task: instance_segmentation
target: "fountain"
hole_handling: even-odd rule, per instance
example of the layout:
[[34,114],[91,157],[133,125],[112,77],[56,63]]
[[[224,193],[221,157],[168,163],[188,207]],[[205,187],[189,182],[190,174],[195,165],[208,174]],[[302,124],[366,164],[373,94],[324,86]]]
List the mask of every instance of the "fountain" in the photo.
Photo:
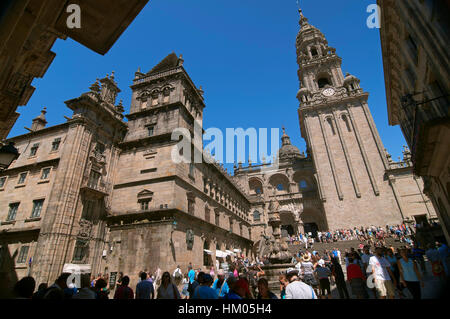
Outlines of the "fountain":
[[266,265],[261,268],[265,271],[265,276],[269,282],[269,288],[276,294],[279,290],[279,275],[286,272],[287,268],[293,268],[295,265],[291,263],[292,255],[289,253],[287,243],[281,240],[281,222],[279,210],[280,206],[275,195],[269,204],[269,219],[268,224],[272,229],[272,233],[271,237],[264,237],[265,248],[260,245],[260,254],[265,250],[269,250],[268,257],[270,264]]

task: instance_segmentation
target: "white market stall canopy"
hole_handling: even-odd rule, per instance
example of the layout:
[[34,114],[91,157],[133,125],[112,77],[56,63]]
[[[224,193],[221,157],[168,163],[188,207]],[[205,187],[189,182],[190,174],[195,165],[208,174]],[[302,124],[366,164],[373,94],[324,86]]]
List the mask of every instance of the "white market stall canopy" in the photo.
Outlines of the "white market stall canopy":
[[216,257],[223,258],[225,258],[228,254],[225,252],[220,250],[216,250]]
[[71,273],[86,274],[90,274],[91,272],[91,265],[89,264],[64,264],[63,271],[63,273]]
[[205,252],[210,255],[213,253],[209,250],[205,249],[204,248],[204,252]]
[[235,256],[234,255],[236,254],[234,252],[229,250],[225,250],[225,252],[229,255]]

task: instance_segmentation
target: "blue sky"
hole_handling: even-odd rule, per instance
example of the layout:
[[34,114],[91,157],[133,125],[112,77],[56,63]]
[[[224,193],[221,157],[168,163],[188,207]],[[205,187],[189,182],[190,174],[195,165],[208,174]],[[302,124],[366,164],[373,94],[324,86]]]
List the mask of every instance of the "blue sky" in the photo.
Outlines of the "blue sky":
[[[65,122],[64,115],[71,117],[71,112],[63,102],[86,92],[95,79],[115,71],[116,80],[122,91],[118,98],[123,99],[127,113],[131,97],[130,85],[138,67],[145,73],[172,51],[183,55],[185,68],[197,86],[202,85],[205,95],[204,127],[232,128],[243,127],[268,128],[285,126],[293,144],[305,151],[305,144],[300,134],[297,112],[298,104],[296,96],[299,86],[296,60],[295,41],[299,28],[296,0],[226,0],[151,0],[105,56],[99,55],[70,39],[57,41],[52,49],[57,55],[43,79],[35,79],[33,83],[36,89],[27,106],[17,108],[21,114],[9,137],[26,133],[24,126],[30,127],[32,118],[38,115],[42,107],[46,105],[48,126]],[[395,159],[400,155],[404,139],[399,128],[388,126],[380,41],[378,29],[370,29],[366,26],[367,6],[376,0],[301,0],[301,6],[310,23],[319,28],[327,38],[329,45],[337,49],[337,53],[343,60],[343,72],[349,72],[360,78],[362,88],[370,93],[369,106],[385,146]]]

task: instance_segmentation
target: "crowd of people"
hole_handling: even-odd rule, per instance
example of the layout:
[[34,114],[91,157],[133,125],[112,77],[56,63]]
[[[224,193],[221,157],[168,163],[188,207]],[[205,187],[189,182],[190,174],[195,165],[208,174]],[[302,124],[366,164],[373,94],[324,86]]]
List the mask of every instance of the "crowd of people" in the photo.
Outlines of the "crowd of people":
[[305,245],[306,248],[313,247],[315,242],[330,243],[341,241],[357,240],[365,243],[369,245],[379,242],[385,245],[385,238],[393,238],[409,245],[411,245],[412,241],[410,237],[414,232],[414,228],[418,226],[417,224],[412,228],[404,224],[391,226],[387,225],[383,227],[378,226],[364,227],[349,229],[340,229],[332,231],[323,232],[319,231],[313,234],[312,232],[302,233],[292,236],[288,236],[287,239],[291,244],[300,244]]
[[17,282],[14,288],[14,293],[17,298],[50,299],[207,299],[332,299],[331,287],[334,283],[341,299],[357,298],[364,299],[372,297],[383,299],[404,298],[407,290],[414,300],[422,298],[422,290],[424,286],[424,276],[427,272],[424,255],[430,264],[431,274],[444,282],[449,278],[449,248],[440,242],[423,249],[416,244],[412,247],[405,245],[396,250],[392,247],[361,245],[341,253],[337,248],[320,252],[308,249],[300,249],[292,259],[294,266],[279,276],[275,286],[270,284],[263,268],[264,262],[238,258],[225,269],[216,270],[212,266],[208,270],[196,269],[190,265],[184,274],[179,266],[172,272],[157,270],[150,274],[143,270],[139,275],[139,281],[134,290],[130,285],[130,277],[120,274],[113,295],[108,288],[108,278],[103,277],[91,278],[87,275],[81,275],[81,288],[74,287],[74,283],[68,283],[69,273],[64,273],[49,287],[45,284],[40,284],[36,292],[35,287],[36,283],[32,277],[26,277]]

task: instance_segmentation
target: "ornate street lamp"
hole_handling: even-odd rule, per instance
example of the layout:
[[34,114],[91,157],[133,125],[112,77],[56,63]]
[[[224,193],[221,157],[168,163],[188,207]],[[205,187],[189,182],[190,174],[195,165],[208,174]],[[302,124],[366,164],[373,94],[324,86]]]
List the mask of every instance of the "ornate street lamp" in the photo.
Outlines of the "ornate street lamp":
[[18,158],[20,154],[19,154],[18,150],[14,147],[14,144],[15,143],[11,142],[7,145],[3,145],[0,149],[0,170],[2,170],[7,169],[14,160]]

